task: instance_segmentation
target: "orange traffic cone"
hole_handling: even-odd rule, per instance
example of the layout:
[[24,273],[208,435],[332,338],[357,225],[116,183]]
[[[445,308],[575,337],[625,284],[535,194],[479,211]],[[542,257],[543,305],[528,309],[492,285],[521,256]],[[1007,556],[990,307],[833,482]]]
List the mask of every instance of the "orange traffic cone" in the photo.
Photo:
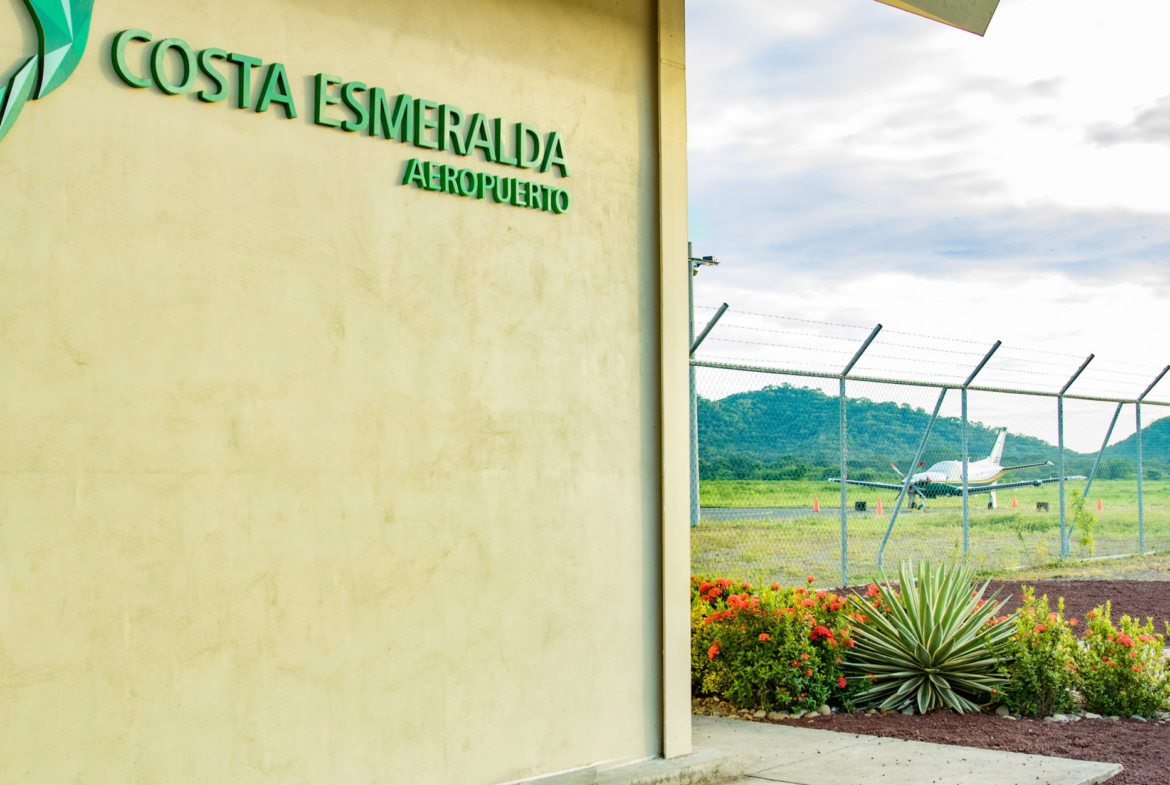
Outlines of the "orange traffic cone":
[[878,515],[884,514],[883,513],[883,509],[881,499],[880,501],[880,497],[877,502],[877,506],[876,511]]
[[813,511],[816,512],[820,512],[820,508],[819,501],[818,499],[814,497],[814,502]]
[[1098,511],[1103,511],[1103,500],[1099,497],[1097,508]]
[[1013,497],[1011,505],[1012,508],[1016,508],[1018,507],[1017,498],[1013,493]]

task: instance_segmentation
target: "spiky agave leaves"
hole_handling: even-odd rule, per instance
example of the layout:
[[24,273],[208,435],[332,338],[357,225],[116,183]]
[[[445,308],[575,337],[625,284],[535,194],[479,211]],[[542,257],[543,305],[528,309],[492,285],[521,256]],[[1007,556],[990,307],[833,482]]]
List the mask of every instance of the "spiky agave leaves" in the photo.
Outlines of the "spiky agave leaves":
[[922,713],[945,705],[960,713],[977,710],[1007,680],[996,675],[1003,647],[1015,630],[1011,623],[989,624],[1004,603],[995,601],[997,594],[981,604],[988,583],[972,591],[973,570],[960,565],[933,567],[921,561],[915,578],[913,567],[905,562],[900,568],[901,596],[897,596],[887,583],[884,598],[889,614],[877,612],[857,596],[850,599],[869,619],[855,630],[856,647],[850,652],[850,667],[857,672],[849,681],[872,685],[856,696],[858,704],[893,710],[912,703]]

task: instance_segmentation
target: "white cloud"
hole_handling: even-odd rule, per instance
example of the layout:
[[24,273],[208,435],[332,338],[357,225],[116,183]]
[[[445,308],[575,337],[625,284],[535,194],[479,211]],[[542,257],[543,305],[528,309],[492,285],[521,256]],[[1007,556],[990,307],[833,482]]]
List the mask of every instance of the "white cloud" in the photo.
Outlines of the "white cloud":
[[[867,0],[688,0],[688,33],[692,235],[698,252],[717,254],[725,265],[699,277],[697,302],[713,304],[726,300],[742,310],[861,324],[881,321],[893,330],[991,342],[1071,355],[1061,362],[1096,351],[1098,373],[1078,383],[1112,395],[1129,390],[1170,360],[1159,339],[1170,325],[1165,304],[1170,288],[1170,52],[1163,42],[1170,6],[1150,0],[1004,0],[984,40]],[[836,356],[741,344],[712,344],[707,350],[744,357],[836,362]],[[1064,367],[1039,365],[1001,363],[987,371],[1018,382],[1051,383]],[[867,367],[874,374],[913,367],[884,358]],[[1170,382],[1158,394],[1170,400]]]

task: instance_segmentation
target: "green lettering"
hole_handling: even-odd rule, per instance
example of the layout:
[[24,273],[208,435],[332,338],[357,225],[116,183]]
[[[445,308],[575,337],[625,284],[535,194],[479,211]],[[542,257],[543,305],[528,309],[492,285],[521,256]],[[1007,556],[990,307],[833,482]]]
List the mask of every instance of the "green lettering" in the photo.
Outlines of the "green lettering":
[[[152,76],[156,85],[165,93],[169,95],[185,94],[191,90],[197,78],[196,61],[195,53],[187,43],[178,38],[168,38],[157,43],[153,50],[150,63]],[[183,66],[183,80],[177,84],[171,82],[165,70],[165,59],[168,52],[173,49],[178,52]]]
[[454,195],[459,195],[459,189],[457,181],[458,175],[458,168],[451,166],[445,165],[441,167],[441,190]]
[[224,75],[217,70],[213,62],[214,59],[226,59],[227,54],[224,50],[216,48],[208,48],[200,52],[198,56],[198,63],[200,71],[215,84],[216,89],[214,93],[203,89],[197,93],[199,100],[208,103],[213,103],[225,100],[229,93],[228,81]]
[[414,183],[417,187],[426,188],[426,184],[419,159],[415,158],[408,161],[406,171],[403,180],[401,184],[405,186]]
[[355,119],[351,121],[347,119],[342,124],[343,131],[356,132],[364,130],[369,122],[369,116],[364,105],[357,100],[355,93],[367,90],[367,86],[359,82],[351,82],[344,85],[342,91],[342,99],[346,106],[354,115]]
[[[517,123],[515,127],[517,165],[521,168],[527,169],[534,168],[541,162],[541,138],[539,133],[535,128],[523,123]],[[526,148],[531,141],[531,158],[526,153]]]
[[552,206],[555,213],[559,215],[569,211],[571,204],[571,198],[569,194],[566,190],[555,190]]
[[552,166],[558,166],[562,177],[568,178],[570,175],[564,153],[563,142],[558,132],[551,132],[547,140],[544,155],[539,172],[545,173],[549,171]]
[[492,189],[492,194],[495,202],[500,203],[504,203],[509,202],[512,194],[514,179],[508,178],[498,177]]
[[232,53],[228,55],[228,61],[238,66],[237,105],[239,109],[248,109],[251,105],[251,93],[252,69],[262,66],[264,61],[236,53]]
[[126,49],[129,42],[134,41],[151,42],[152,36],[149,32],[139,29],[128,29],[116,34],[111,49],[111,59],[115,72],[127,85],[137,88],[148,88],[151,83],[150,79],[138,76],[131,71],[126,61]]
[[383,89],[374,87],[370,91],[370,121],[369,132],[371,136],[381,135],[388,140],[397,136],[402,143],[413,141],[413,100],[410,95],[402,94],[397,97],[394,113],[390,112],[386,95]]
[[438,141],[426,138],[426,132],[430,129],[437,129],[439,124],[438,120],[428,119],[427,111],[437,111],[439,104],[425,99],[415,99],[414,106],[414,144],[419,148],[436,149],[440,146]]
[[281,104],[284,108],[287,119],[296,119],[297,113],[284,64],[274,63],[269,68],[262,89],[260,98],[255,111],[262,113],[267,111],[271,103]]
[[494,175],[483,173],[479,173],[477,179],[477,188],[476,192],[477,198],[482,199],[486,198],[488,192],[494,188],[498,178]]
[[551,195],[555,189],[549,186],[542,186],[541,193],[542,202],[541,209],[547,212],[550,208]]
[[427,184],[426,189],[434,191],[439,191],[443,190],[442,184],[440,180],[443,166],[427,161],[423,163],[424,171],[424,176]]
[[543,191],[543,187],[541,185],[534,183],[529,183],[528,196],[528,207],[534,209],[541,209],[541,195]]
[[461,134],[465,121],[463,112],[456,106],[444,104],[439,107],[439,149],[446,151],[449,145],[452,151],[459,155],[468,155],[468,150]]
[[322,73],[318,73],[315,78],[315,91],[314,122],[319,125],[336,128],[341,126],[341,121],[327,116],[326,111],[328,106],[341,104],[341,98],[329,94],[329,88],[341,84],[343,80],[339,77]]
[[[478,179],[475,172],[470,169],[461,169],[458,174],[457,182],[460,195],[470,197],[476,195]],[[470,178],[470,184],[468,184],[468,178]]]
[[512,194],[511,204],[514,206],[527,206],[527,192],[522,193],[521,186],[528,186],[527,182],[513,179]]
[[505,122],[501,117],[494,120],[495,142],[495,161],[501,164],[510,165],[518,165],[518,158],[514,157],[510,157],[505,154],[506,143],[504,130]]
[[483,150],[485,161],[496,162],[495,154],[489,128],[485,116],[481,113],[476,113],[471,116],[468,125],[468,129],[464,143],[465,154],[472,154],[476,148]]

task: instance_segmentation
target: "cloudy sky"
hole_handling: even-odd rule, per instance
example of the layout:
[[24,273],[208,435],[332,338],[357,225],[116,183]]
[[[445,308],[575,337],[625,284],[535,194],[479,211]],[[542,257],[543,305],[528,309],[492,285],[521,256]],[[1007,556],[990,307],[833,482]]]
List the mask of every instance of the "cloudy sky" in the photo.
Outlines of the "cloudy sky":
[[[1170,361],[1170,48],[1170,4],[1157,0],[1003,0],[985,39],[867,0],[687,0],[691,235],[697,255],[715,254],[722,264],[696,278],[696,303],[704,307],[729,302],[734,310],[701,355],[820,370],[840,366],[866,331],[753,316],[768,314],[847,325],[885,324],[886,331],[858,372],[961,380],[995,339],[1005,344],[983,380],[1021,388],[1058,389],[1090,351],[1098,356],[1075,390],[1086,394],[1135,395]],[[1082,449],[1104,437],[1105,422],[1072,430]],[[1051,404],[1038,398],[1023,407],[1045,420]],[[1150,397],[1170,401],[1170,377]],[[1132,414],[1125,415],[1116,436],[1132,434]],[[1054,437],[1054,428],[1039,423],[1024,430]],[[917,393],[912,401],[925,406],[934,395]]]

